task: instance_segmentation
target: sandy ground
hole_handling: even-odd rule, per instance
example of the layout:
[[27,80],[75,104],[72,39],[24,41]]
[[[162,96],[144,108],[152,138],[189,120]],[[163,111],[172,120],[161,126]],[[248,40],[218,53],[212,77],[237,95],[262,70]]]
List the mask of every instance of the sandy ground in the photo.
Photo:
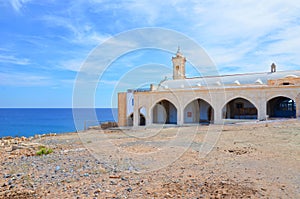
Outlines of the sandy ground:
[[[164,128],[155,127],[146,129],[142,128],[131,130],[109,130],[104,132],[98,129],[92,129],[85,132],[65,134],[54,136],[37,137],[33,139],[2,139],[0,143],[0,198],[300,198],[300,120],[288,120],[267,123],[263,122],[220,126],[216,125],[184,127],[176,128],[172,127]],[[41,156],[36,155],[37,148],[42,145],[53,149],[53,153]],[[212,150],[206,155],[205,151],[202,146],[212,146]],[[215,146],[214,140],[219,137]]]

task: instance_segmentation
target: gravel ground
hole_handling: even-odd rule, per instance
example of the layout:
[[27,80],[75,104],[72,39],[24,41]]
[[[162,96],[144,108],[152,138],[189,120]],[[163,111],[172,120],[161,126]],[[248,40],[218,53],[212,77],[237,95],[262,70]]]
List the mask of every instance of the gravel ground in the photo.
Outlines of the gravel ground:
[[[26,138],[1,138],[0,143],[0,198],[300,198],[300,121],[296,120],[287,121],[252,123],[233,125],[225,125],[221,131],[220,138],[209,154],[203,158],[199,155],[208,129],[220,129],[220,126],[183,127],[179,128],[170,127],[161,129],[157,128],[126,130],[108,130],[104,131],[93,129],[84,132],[59,135],[39,136],[30,139]],[[35,154],[41,146],[53,149],[52,153],[39,156]]]

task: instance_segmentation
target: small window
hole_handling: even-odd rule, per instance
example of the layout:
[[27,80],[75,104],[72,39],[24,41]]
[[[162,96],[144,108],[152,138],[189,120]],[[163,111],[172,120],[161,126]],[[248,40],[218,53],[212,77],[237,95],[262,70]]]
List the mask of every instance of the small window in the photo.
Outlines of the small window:
[[179,66],[177,64],[176,68],[177,72],[179,70]]
[[243,103],[236,103],[236,108],[239,109],[243,108]]
[[282,86],[283,85],[290,85],[290,83],[288,82],[283,82]]
[[132,100],[131,103],[132,101],[132,106],[134,106],[134,99],[132,99]]

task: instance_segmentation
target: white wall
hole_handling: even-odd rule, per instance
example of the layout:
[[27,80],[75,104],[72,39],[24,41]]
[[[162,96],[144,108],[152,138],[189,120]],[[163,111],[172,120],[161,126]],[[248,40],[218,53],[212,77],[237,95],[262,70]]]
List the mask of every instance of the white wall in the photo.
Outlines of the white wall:
[[[184,122],[187,123],[199,123],[200,120],[209,120],[208,115],[208,110],[210,106],[208,103],[202,100],[200,102],[200,107],[197,100],[194,100],[194,101],[187,105],[184,112]],[[188,117],[188,112],[191,112],[192,116],[190,117]]]
[[170,105],[169,111],[170,115],[169,114],[170,119],[169,117],[170,124],[171,123],[177,124],[177,111],[175,107]]
[[134,111],[134,103],[132,103],[132,102],[134,98],[133,92],[127,92],[127,117],[131,115]]
[[208,110],[210,106],[207,102],[203,101],[201,101],[200,106],[200,120],[209,120],[208,115]]
[[164,107],[165,106],[159,105],[161,104],[156,104],[154,108],[153,109],[153,123],[155,123],[164,124],[166,121],[166,111]]
[[[198,123],[199,121],[199,106],[197,100],[196,100],[192,102],[186,106],[184,113],[184,122],[187,123]],[[188,117],[188,112],[191,112],[191,117]]]

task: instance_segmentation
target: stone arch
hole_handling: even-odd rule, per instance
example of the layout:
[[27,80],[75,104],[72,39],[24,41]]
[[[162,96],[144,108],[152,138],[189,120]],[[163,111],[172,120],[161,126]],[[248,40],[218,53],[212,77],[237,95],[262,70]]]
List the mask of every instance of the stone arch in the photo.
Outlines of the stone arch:
[[154,104],[151,109],[152,117],[152,123],[161,124],[177,124],[177,115],[178,108],[170,101],[166,99],[161,99]]
[[139,126],[145,126],[146,124],[146,119],[147,111],[145,107],[143,106],[139,108]]
[[[297,97],[286,94],[277,94],[275,95],[269,96],[266,101],[269,101],[274,98],[279,97],[284,97],[289,98],[295,101],[297,99],[294,99],[298,97],[296,96]],[[300,96],[300,93],[299,94]]]
[[231,101],[238,98],[244,99],[248,101],[253,104],[257,109],[258,105],[255,101],[256,100],[249,98],[251,97],[241,95],[237,95],[226,99],[226,102],[222,104],[224,105],[220,106],[223,107]]
[[162,98],[158,98],[156,101],[155,99],[155,103],[154,103],[150,106],[150,110],[154,110],[153,109],[157,103],[158,103],[164,100],[168,101],[174,105],[177,110],[179,110],[180,106],[180,105],[173,100],[167,97],[163,97]]
[[183,106],[184,108],[189,104],[195,100],[200,99],[204,100],[205,101],[209,104],[212,105],[212,102],[211,97],[207,97],[206,95],[206,97],[200,96],[195,96],[192,98],[187,99],[189,100],[184,100],[183,102]]
[[131,112],[127,118],[127,126],[133,126],[133,122],[134,114],[132,111],[132,114]]
[[205,100],[201,98],[196,98],[191,101],[185,106],[183,111],[184,119],[184,123],[210,123],[214,121],[214,109],[210,103]]
[[236,97],[232,98],[226,102],[222,109],[222,115],[223,119],[257,119],[258,117],[258,110],[256,105],[251,100],[244,97]]
[[277,118],[275,117],[284,118],[295,118],[296,116],[296,101],[292,98],[284,96],[279,95],[277,96],[272,98],[267,101],[267,115],[271,118]]

